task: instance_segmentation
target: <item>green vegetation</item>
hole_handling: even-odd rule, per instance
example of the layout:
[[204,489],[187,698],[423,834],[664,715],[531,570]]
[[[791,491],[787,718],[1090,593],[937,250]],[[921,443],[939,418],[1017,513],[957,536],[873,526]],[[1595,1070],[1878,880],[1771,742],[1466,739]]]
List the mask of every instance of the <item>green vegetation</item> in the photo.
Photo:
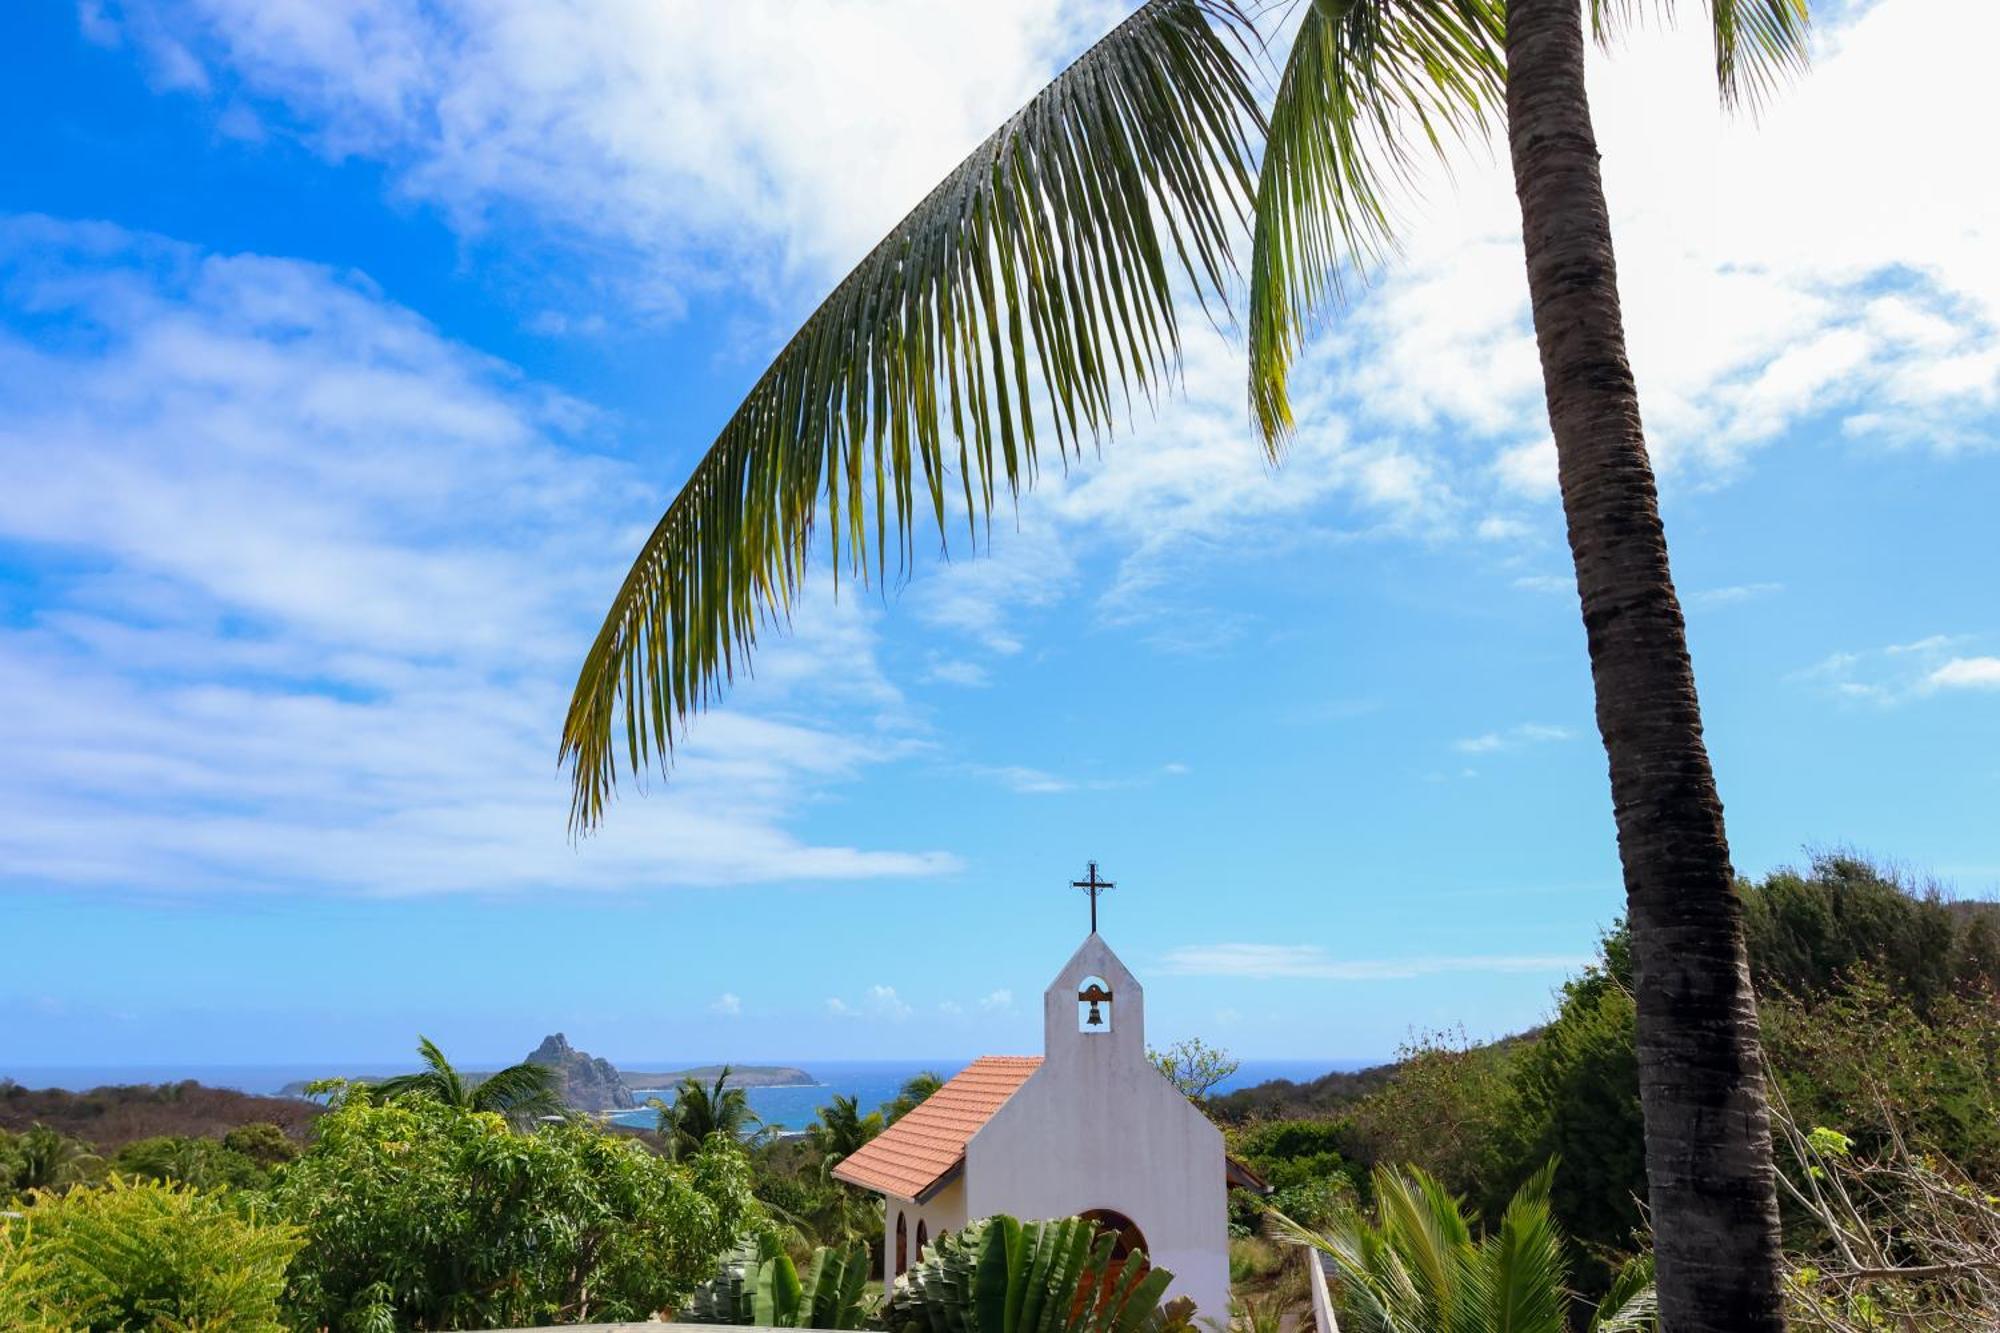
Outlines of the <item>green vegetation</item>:
[[736,1144],[720,1137],[680,1162],[669,1161],[628,1136],[611,1134],[575,1117],[516,1133],[503,1117],[412,1093],[377,1103],[370,1089],[355,1088],[321,1122],[314,1146],[287,1169],[272,1195],[279,1212],[302,1228],[309,1242],[291,1269],[287,1303],[308,1326],[490,1328],[560,1321],[639,1319],[676,1303],[707,1276],[755,1217],[747,1160]]
[[885,1126],[893,1123],[925,1101],[942,1086],[944,1081],[940,1075],[931,1071],[924,1071],[905,1081],[896,1097],[881,1109]]
[[420,1094],[457,1108],[493,1112],[519,1120],[561,1115],[565,1109],[557,1092],[554,1072],[547,1066],[523,1062],[470,1081],[453,1067],[437,1046],[426,1037],[420,1036],[418,1050],[426,1069],[419,1072],[388,1078],[376,1085],[380,1097]]
[[677,1085],[675,1099],[669,1104],[658,1098],[648,1098],[647,1105],[657,1111],[657,1127],[670,1158],[678,1159],[700,1152],[712,1136],[720,1134],[734,1141],[748,1139],[759,1120],[751,1110],[744,1088],[728,1086],[732,1069],[725,1065],[718,1071],[711,1084],[705,1085],[691,1074]]
[[1373,1179],[1374,1220],[1357,1214],[1324,1231],[1295,1225],[1292,1234],[1330,1257],[1336,1268],[1335,1297],[1344,1325],[1368,1333],[1426,1330],[1436,1333],[1564,1333],[1581,1326],[1593,1333],[1635,1333],[1655,1327],[1650,1261],[1637,1258],[1620,1270],[1594,1309],[1580,1311],[1568,1285],[1568,1246],[1552,1214],[1548,1193],[1553,1163],[1529,1178],[1508,1202],[1491,1234],[1478,1239],[1462,1204],[1444,1185],[1418,1168],[1377,1170]]
[[681,1313],[682,1322],[791,1328],[857,1329],[865,1326],[874,1312],[865,1295],[873,1262],[866,1244],[841,1248],[819,1247],[814,1253],[807,1276],[802,1281],[794,1263],[771,1234],[762,1233],[745,1243],[725,1263],[721,1271],[695,1291]]
[[[1483,1046],[1446,1033],[1417,1038],[1396,1065],[1323,1083],[1248,1091],[1213,1101],[1235,1152],[1279,1190],[1273,1204],[1305,1225],[1325,1228],[1349,1213],[1348,1197],[1371,1203],[1380,1169],[1412,1165],[1467,1202],[1473,1222],[1499,1227],[1512,1198],[1552,1159],[1561,1162],[1546,1189],[1552,1217],[1574,1244],[1569,1261],[1574,1285],[1593,1296],[1605,1292],[1626,1261],[1648,1247],[1641,1209],[1646,1182],[1629,943],[1622,926],[1606,935],[1600,961],[1564,986],[1555,1017],[1539,1031]],[[1906,1152],[1933,1169],[1961,1173],[1968,1189],[2000,1194],[2000,969],[1989,943],[2000,908],[1946,902],[1934,889],[1906,884],[1852,856],[1826,856],[1806,868],[1739,884],[1781,1124],[1837,1131],[1859,1161],[1880,1162]],[[1784,1217],[1786,1251],[1794,1270],[1825,1274],[1840,1249],[1833,1224],[1788,1196]],[[1894,1230],[1895,1211],[1920,1197],[1908,1190],[1865,1208],[1871,1226]],[[1794,1153],[1785,1178],[1803,1188],[1806,1164]],[[1792,1299],[1803,1319],[1805,1289],[1795,1284]],[[1255,1224],[1254,1213],[1239,1202],[1237,1222]]]
[[56,1333],[127,1329],[198,1330],[202,1333],[277,1333],[288,1326],[280,1304],[288,1267],[303,1240],[296,1228],[270,1218],[268,1210],[229,1192],[154,1182],[128,1183],[115,1177],[107,1182],[34,1197],[22,1219],[0,1228],[0,1327]]
[[1235,1073],[1240,1063],[1223,1050],[1209,1046],[1198,1038],[1189,1038],[1163,1050],[1148,1049],[1147,1056],[1156,1069],[1189,1099],[1198,1103],[1205,1101],[1213,1089]]
[[1134,1255],[1122,1261],[1113,1259],[1114,1236],[1082,1218],[1024,1222],[999,1214],[937,1239],[889,1296],[882,1319],[890,1333],[1085,1333],[1155,1333],[1188,1327],[1193,1309],[1187,1301],[1160,1304],[1172,1275]]

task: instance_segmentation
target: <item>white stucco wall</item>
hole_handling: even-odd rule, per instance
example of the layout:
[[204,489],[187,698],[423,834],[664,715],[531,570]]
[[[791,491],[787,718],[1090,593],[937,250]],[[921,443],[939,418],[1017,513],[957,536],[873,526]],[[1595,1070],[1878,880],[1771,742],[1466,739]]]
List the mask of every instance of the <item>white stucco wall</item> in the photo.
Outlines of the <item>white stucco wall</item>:
[[[1122,1213],[1142,1230],[1150,1258],[1176,1275],[1169,1295],[1191,1297],[1205,1319],[1228,1320],[1228,1282],[1225,1150],[1221,1133],[1145,1059],[1143,989],[1096,934],[1091,935],[1045,994],[1045,1063],[968,1143],[959,1216],[976,1218],[1004,1212],[1026,1219],[1058,1217],[1104,1208]],[[1110,1032],[1089,1035],[1078,1031],[1076,993],[1083,979],[1101,977],[1113,992]],[[888,1225],[892,1241],[896,1201],[891,1199]]]
[[902,1216],[906,1224],[906,1249],[904,1267],[914,1266],[919,1256],[917,1238],[919,1223],[924,1224],[926,1241],[933,1241],[946,1231],[954,1232],[962,1228],[968,1219],[963,1177],[951,1182],[924,1204],[885,1195],[884,1241],[885,1279],[892,1281],[897,1272],[896,1249],[897,1219]]

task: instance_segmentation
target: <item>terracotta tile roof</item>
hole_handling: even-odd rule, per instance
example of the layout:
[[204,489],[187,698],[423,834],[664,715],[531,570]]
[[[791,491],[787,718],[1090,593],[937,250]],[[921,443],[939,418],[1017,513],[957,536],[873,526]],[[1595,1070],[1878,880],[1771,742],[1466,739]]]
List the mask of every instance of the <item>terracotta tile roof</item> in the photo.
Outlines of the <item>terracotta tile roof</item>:
[[968,1142],[1043,1062],[1040,1057],[988,1056],[979,1058],[867,1144],[838,1163],[832,1172],[836,1178],[868,1190],[919,1201],[961,1167]]

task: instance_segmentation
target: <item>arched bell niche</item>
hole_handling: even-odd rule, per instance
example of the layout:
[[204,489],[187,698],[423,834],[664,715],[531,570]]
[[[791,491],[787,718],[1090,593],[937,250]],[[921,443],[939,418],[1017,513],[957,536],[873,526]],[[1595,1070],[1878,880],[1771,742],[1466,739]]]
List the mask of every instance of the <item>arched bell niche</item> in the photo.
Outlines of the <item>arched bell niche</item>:
[[1078,1032],[1088,1035],[1107,1034],[1112,1031],[1113,1017],[1112,1013],[1113,993],[1109,986],[1101,977],[1087,976],[1079,984],[1077,996],[1078,1010]]

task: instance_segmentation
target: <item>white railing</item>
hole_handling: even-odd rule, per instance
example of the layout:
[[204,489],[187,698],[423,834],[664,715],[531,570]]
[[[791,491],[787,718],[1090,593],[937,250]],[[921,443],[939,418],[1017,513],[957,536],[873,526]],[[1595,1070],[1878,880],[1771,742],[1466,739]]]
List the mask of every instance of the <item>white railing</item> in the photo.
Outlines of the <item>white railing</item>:
[[1300,1245],[1300,1255],[1307,1268],[1307,1279],[1316,1333],[1339,1333],[1322,1262],[1318,1251],[1310,1246]]

